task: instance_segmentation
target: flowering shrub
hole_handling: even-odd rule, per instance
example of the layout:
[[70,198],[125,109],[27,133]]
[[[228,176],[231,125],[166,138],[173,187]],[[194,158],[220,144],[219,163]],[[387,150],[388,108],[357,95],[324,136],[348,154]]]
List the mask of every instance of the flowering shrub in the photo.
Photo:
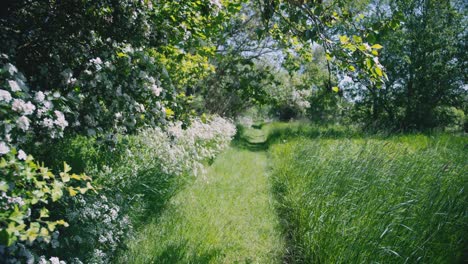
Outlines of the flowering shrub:
[[[191,122],[191,126],[184,130],[181,122],[176,122],[169,125],[166,132],[159,128],[153,128],[142,130],[140,134],[140,144],[154,151],[153,155],[160,163],[162,172],[171,175],[180,175],[184,173],[192,173],[195,175],[203,174],[204,162],[213,158],[228,146],[236,132],[235,125],[230,121],[219,116],[215,116],[204,122],[199,118],[194,118]],[[138,155],[136,152],[131,154]]]
[[[122,213],[120,207],[103,194],[98,195],[92,196],[83,196],[69,197],[65,202],[64,214],[70,226],[61,233],[51,251],[52,255],[60,255],[62,259],[72,260],[79,256],[84,263],[110,263],[111,257],[115,255],[117,249],[123,246],[124,239],[128,237],[133,228],[127,215]],[[71,252],[66,249],[74,248],[75,250]]]
[[6,55],[1,55],[0,74],[0,113],[2,113],[2,118],[0,121],[0,153],[5,154],[10,147],[25,143],[28,137],[33,137],[37,140],[40,138],[54,138],[61,137],[65,128],[69,125],[63,113],[56,108],[63,103],[64,99],[58,92],[47,91],[45,92],[39,91],[32,93],[26,84],[26,80],[23,74],[20,73],[15,66],[6,62]]
[[[143,48],[135,49],[129,45],[121,46],[114,44],[117,52],[106,58],[95,57],[86,64],[86,69],[73,82],[74,92],[69,95],[74,101],[79,102],[74,110],[76,130],[85,131],[88,135],[92,135],[113,129],[117,129],[124,132],[131,132],[144,125],[154,126],[164,121],[165,115],[163,100],[167,92],[162,86],[159,76],[162,70],[151,55],[151,51]],[[65,76],[68,82],[75,78],[70,73]]]

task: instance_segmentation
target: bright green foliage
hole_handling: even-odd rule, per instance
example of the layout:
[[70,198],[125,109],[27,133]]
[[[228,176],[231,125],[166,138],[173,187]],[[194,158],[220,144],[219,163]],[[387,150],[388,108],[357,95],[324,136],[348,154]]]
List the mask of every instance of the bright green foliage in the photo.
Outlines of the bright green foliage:
[[363,20],[367,28],[376,25],[386,25],[372,35],[385,47],[381,51],[381,63],[385,66],[388,78],[381,89],[375,89],[375,86],[363,81],[365,87],[354,86],[354,98],[357,102],[356,106],[356,117],[368,124],[407,130],[423,130],[455,124],[459,121],[452,121],[452,115],[451,106],[466,112],[467,92],[465,87],[467,74],[466,59],[466,13],[463,9],[463,1],[401,0],[377,1],[375,6],[376,10]]
[[70,174],[71,169],[65,162],[63,171],[58,176],[54,174],[45,167],[34,161],[30,154],[23,162],[15,157],[16,151],[12,150],[9,154],[3,156],[0,160],[0,190],[1,194],[0,199],[0,244],[8,246],[12,245],[15,241],[27,241],[31,243],[40,238],[48,243],[51,238],[51,233],[55,230],[57,226],[68,226],[67,222],[63,220],[50,219],[49,210],[51,209],[50,204],[54,203],[61,199],[65,194],[72,196],[85,193],[89,190],[95,190],[91,184],[91,178],[84,174],[79,175],[75,174]]
[[[379,44],[372,43],[376,40],[372,35],[372,28],[363,26],[362,21],[364,17],[357,7],[363,4],[347,0],[335,0],[331,1],[265,1],[263,5],[264,20],[271,35],[278,41],[289,47],[293,47],[298,56],[309,57],[313,43],[317,43],[324,48],[328,62],[332,62],[337,70],[368,79],[372,84],[379,85],[386,79],[386,75],[378,59],[379,54],[378,50],[383,47]],[[332,64],[328,64],[328,70],[331,71]],[[327,85],[331,88],[331,79]]]
[[446,135],[435,136],[410,135],[387,138],[364,138],[348,139],[344,137],[320,138],[313,140],[295,140],[289,143],[274,145],[270,152],[273,164],[273,180],[279,204],[279,212],[284,224],[284,233],[289,238],[287,260],[293,263],[386,263],[415,262],[456,263],[461,260],[466,244],[468,225],[467,213],[468,159],[464,147],[467,143],[466,138]]

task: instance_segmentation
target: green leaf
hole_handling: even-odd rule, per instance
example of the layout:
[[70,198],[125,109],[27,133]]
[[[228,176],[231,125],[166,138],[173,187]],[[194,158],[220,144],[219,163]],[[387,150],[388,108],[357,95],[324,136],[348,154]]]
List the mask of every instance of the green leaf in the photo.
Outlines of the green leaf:
[[45,218],[49,217],[49,210],[46,208],[41,208],[40,213],[40,218]]
[[67,173],[71,171],[71,167],[65,162],[64,163],[64,172]]
[[2,181],[0,181],[0,191],[7,192],[9,188],[9,187],[7,183],[8,182]]
[[15,236],[13,236],[13,234],[8,233],[7,230],[3,229],[1,229],[0,232],[0,244],[2,245],[11,246],[15,240]]
[[373,44],[375,45],[371,46],[371,48],[376,49],[381,49],[384,47],[382,45],[378,44]]
[[339,41],[340,39],[341,44],[347,44],[349,42],[349,38],[348,37],[343,35],[344,36],[339,36]]
[[383,73],[380,67],[375,67],[375,71],[379,77],[382,77],[383,75]]
[[335,87],[332,87],[332,90],[335,92],[339,92],[339,88],[337,86],[333,86]]
[[23,224],[24,220],[23,222],[24,215],[18,208],[16,205],[15,208],[13,212],[10,215],[8,219],[14,221],[19,224]]

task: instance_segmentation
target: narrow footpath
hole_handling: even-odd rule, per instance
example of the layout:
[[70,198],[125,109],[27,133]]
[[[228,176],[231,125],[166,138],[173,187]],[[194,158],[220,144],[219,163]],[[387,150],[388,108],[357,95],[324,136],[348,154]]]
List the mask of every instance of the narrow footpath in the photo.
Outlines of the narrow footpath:
[[151,223],[139,234],[140,238],[131,244],[126,260],[130,263],[280,263],[283,255],[284,245],[278,218],[274,210],[274,201],[268,178],[267,161],[266,153],[262,151],[256,152],[234,148],[230,148],[218,157],[208,169],[207,174],[203,177],[199,177],[192,181],[172,199],[169,206],[158,220]]

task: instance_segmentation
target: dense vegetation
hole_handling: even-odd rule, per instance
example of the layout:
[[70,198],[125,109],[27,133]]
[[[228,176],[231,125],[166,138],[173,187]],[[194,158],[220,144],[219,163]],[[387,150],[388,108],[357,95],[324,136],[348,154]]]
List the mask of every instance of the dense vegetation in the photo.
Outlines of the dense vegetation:
[[387,137],[359,137],[351,139],[342,136],[320,137],[314,140],[304,139],[276,145],[271,149],[274,187],[279,200],[279,213],[282,218],[289,248],[286,260],[295,263],[315,262],[322,263],[402,262],[420,262],[457,263],[466,246],[467,226],[466,207],[468,198],[464,190],[467,185],[466,173],[468,166],[465,146],[467,141],[460,137],[441,135],[428,136],[415,134]]
[[468,118],[466,2],[459,0],[328,0],[324,1],[236,0],[163,1],[157,0],[69,0],[63,1],[7,0],[0,3],[0,263],[156,263],[317,262],[462,262],[467,246],[467,140]]

